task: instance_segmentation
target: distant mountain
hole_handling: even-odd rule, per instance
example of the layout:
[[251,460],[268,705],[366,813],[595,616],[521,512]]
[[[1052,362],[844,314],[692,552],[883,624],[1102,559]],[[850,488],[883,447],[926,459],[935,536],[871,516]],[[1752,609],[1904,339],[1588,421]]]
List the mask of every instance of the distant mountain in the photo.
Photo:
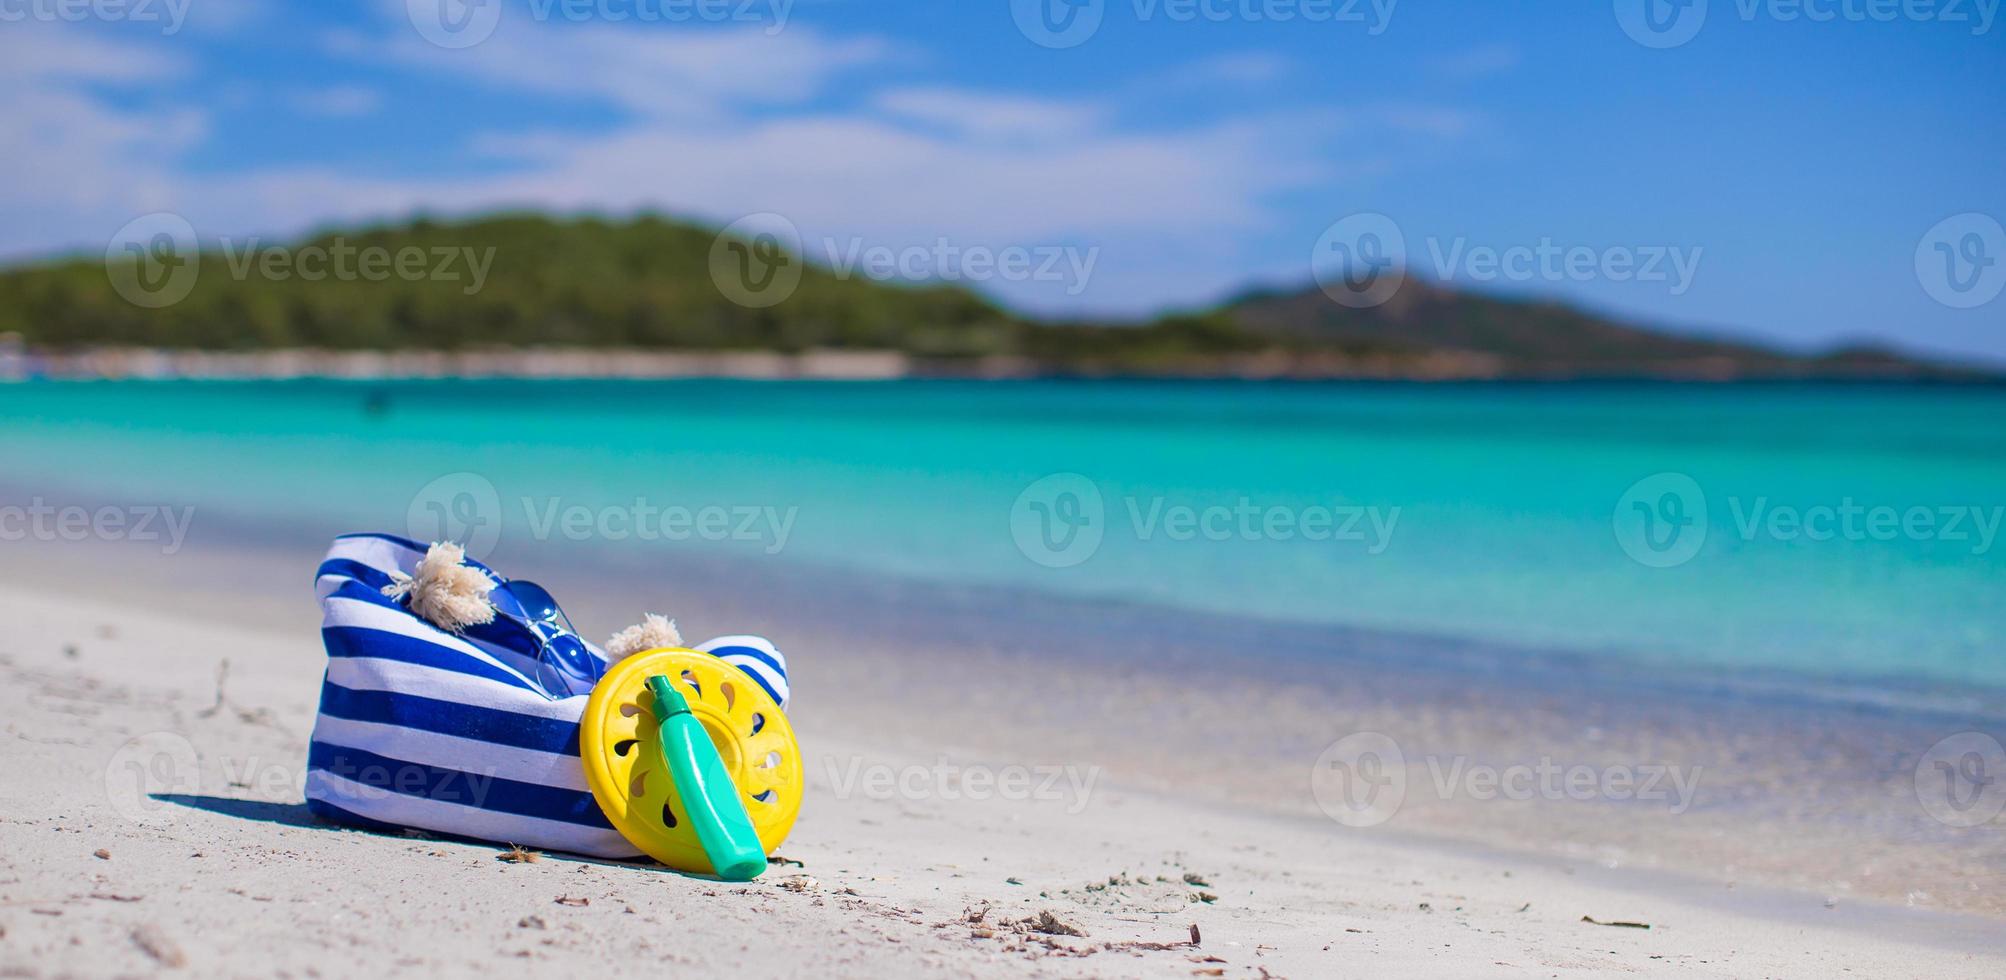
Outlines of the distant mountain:
[[1620,323],[1558,303],[1508,299],[1455,291],[1410,279],[1384,304],[1359,310],[1338,304],[1313,285],[1293,292],[1267,291],[1247,293],[1227,303],[1222,312],[1237,326],[1253,332],[1325,343],[1371,345],[1443,357],[1460,356],[1472,373],[1504,377],[1655,377],[1688,379],[1785,378],[1943,378],[1983,376],[1982,372],[1924,362],[1883,350],[1852,348],[1806,357],[1742,342],[1667,333]]
[[[842,275],[799,259],[799,282],[781,303],[757,308],[732,302],[712,277],[714,230],[657,216],[620,220],[507,214],[454,222],[422,220],[319,234],[279,249],[282,266],[265,267],[262,252],[211,249],[192,259],[198,271],[186,296],[158,309],[133,304],[116,292],[103,259],[91,255],[0,270],[0,333],[47,360],[69,352],[114,350],[483,352],[509,347],[669,353],[871,351],[897,353],[909,373],[1015,376],[1050,374],[1257,377],[1491,378],[1496,377],[1653,377],[1714,379],[1757,377],[1963,378],[1976,373],[1861,349],[1808,359],[1741,343],[1673,336],[1617,323],[1569,307],[1460,293],[1410,281],[1383,306],[1359,311],[1337,305],[1316,289],[1248,294],[1215,309],[1133,324],[1039,322],[1011,313],[969,289],[943,284],[895,284]],[[451,259],[452,278],[426,274],[333,275],[301,258],[341,250],[423,255],[426,270]]]

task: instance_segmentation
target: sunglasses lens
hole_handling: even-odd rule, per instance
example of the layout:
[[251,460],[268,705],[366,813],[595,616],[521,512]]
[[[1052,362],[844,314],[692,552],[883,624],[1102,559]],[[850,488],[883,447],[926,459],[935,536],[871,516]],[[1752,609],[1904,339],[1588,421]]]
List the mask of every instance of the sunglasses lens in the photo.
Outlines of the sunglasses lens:
[[533,622],[553,622],[559,624],[567,631],[573,632],[568,619],[554,597],[544,588],[532,582],[514,580],[502,587],[519,606],[522,617]]
[[570,634],[563,634],[549,638],[544,644],[539,657],[540,670],[561,680],[559,684],[550,684],[551,676],[544,679],[547,687],[572,691],[588,690],[597,679],[600,669],[600,661],[592,656],[580,639]]

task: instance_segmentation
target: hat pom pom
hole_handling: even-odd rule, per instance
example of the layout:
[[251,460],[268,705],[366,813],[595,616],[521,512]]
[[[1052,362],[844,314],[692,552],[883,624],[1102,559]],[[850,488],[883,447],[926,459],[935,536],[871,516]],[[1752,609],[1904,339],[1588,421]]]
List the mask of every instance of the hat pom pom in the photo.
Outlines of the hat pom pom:
[[612,636],[606,644],[606,651],[610,659],[616,662],[634,654],[654,649],[683,647],[683,641],[673,621],[661,615],[651,613],[645,616],[643,622],[629,627]]
[[432,544],[412,575],[392,572],[393,582],[382,589],[383,595],[406,601],[411,612],[444,630],[458,634],[468,627],[493,622],[497,611],[486,595],[496,587],[494,580],[480,569],[465,565],[465,548],[450,541]]

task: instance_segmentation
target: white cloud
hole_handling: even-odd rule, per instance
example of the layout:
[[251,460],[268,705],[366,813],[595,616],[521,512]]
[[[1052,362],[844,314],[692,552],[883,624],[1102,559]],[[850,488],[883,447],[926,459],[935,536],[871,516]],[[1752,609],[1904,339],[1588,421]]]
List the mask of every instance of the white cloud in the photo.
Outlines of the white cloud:
[[1103,106],[939,87],[913,88],[882,91],[874,99],[875,107],[893,117],[935,125],[952,132],[985,139],[1053,139],[1081,135],[1107,116]]
[[10,220],[0,224],[0,253],[8,256],[105,239],[134,215],[165,206],[176,198],[178,183],[171,174],[171,159],[195,145],[208,131],[207,113],[195,108],[121,110],[94,93],[94,86],[141,92],[150,84],[183,75],[189,66],[179,57],[141,45],[96,38],[62,24],[16,25],[0,32],[0,83],[9,88],[9,105],[0,120],[0,203]]
[[[222,174],[178,168],[174,152],[202,134],[203,110],[143,114],[116,111],[68,79],[133,84],[187,67],[150,50],[127,47],[41,51],[32,74],[18,61],[4,71],[27,80],[37,126],[60,120],[63,141],[38,143],[13,133],[18,113],[0,118],[8,147],[27,147],[0,167],[0,211],[32,219],[0,239],[0,252],[101,241],[138,213],[169,207],[190,219],[203,236],[290,235],[325,223],[400,216],[416,210],[453,215],[513,206],[620,213],[648,207],[723,224],[749,213],[774,210],[791,218],[810,242],[859,236],[873,246],[930,245],[943,236],[962,247],[1071,245],[1102,250],[1093,283],[1078,297],[1036,284],[997,288],[1007,300],[1045,311],[1134,310],[1137,303],[1197,303],[1233,286],[1244,271],[1237,244],[1280,222],[1271,202],[1281,192],[1352,175],[1368,163],[1356,160],[1339,173],[1323,163],[1333,136],[1370,143],[1374,134],[1405,128],[1447,130],[1453,120],[1416,107],[1248,115],[1229,123],[1124,124],[1120,112],[1140,95],[1068,101],[1005,91],[901,85],[872,93],[848,85],[851,70],[903,57],[882,40],[828,37],[797,26],[778,38],[739,29],[688,34],[526,23],[513,36],[507,21],[490,40],[465,51],[434,48],[408,31],[335,37],[332,50],[419,74],[417,83],[469,99],[468,89],[530,94],[561,104],[606,103],[630,109],[624,122],[589,132],[528,124],[480,133],[468,147],[494,164],[477,176],[366,176],[331,166],[257,166]],[[399,111],[381,88],[339,84],[293,95],[297,108],[326,112]],[[1250,80],[1267,73],[1250,57],[1207,69]],[[216,112],[244,111],[209,98],[204,105]]]
[[682,115],[717,112],[729,104],[793,104],[822,93],[838,72],[884,60],[892,51],[888,42],[872,37],[834,39],[800,25],[774,36],[757,27],[682,32],[623,28],[605,24],[575,25],[504,19],[491,37],[471,47],[450,50],[430,44],[408,28],[377,37],[341,31],[328,37],[327,45],[334,53],[447,75],[458,75],[492,89],[530,92],[564,99],[595,98],[644,115]]

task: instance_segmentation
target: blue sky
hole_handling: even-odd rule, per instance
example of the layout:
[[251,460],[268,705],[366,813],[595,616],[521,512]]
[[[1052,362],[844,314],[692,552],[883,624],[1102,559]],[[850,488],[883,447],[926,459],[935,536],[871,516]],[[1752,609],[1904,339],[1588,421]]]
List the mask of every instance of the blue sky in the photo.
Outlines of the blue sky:
[[[272,0],[147,0],[150,8],[69,19],[48,13],[57,0],[0,0],[0,77],[12,94],[0,122],[0,256],[100,249],[131,218],[160,209],[186,215],[205,237],[272,235],[421,209],[448,214],[517,206],[624,213],[648,206],[721,225],[755,211],[784,214],[809,241],[1068,249],[1094,253],[1092,276],[1076,281],[987,281],[980,288],[1033,313],[1133,316],[1216,301],[1248,283],[1307,284],[1319,235],[1340,218],[1371,211],[1396,223],[1417,273],[1501,292],[1553,296],[1653,324],[1814,347],[1861,339],[2006,363],[2006,296],[1961,308],[1934,299],[1916,258],[1943,219],[1968,214],[1954,240],[2006,261],[1983,220],[2006,220],[2006,30],[1995,0],[1696,0],[1654,49],[1624,30],[1641,1],[1091,0],[1074,12],[1074,47],[1038,44],[1040,9],[1064,15],[1064,0],[839,0],[504,0],[472,46],[440,47],[432,0],[285,5]],[[1437,258],[1539,246],[1687,256],[1691,275],[1640,281],[1595,269],[1472,280],[1471,267]]]

